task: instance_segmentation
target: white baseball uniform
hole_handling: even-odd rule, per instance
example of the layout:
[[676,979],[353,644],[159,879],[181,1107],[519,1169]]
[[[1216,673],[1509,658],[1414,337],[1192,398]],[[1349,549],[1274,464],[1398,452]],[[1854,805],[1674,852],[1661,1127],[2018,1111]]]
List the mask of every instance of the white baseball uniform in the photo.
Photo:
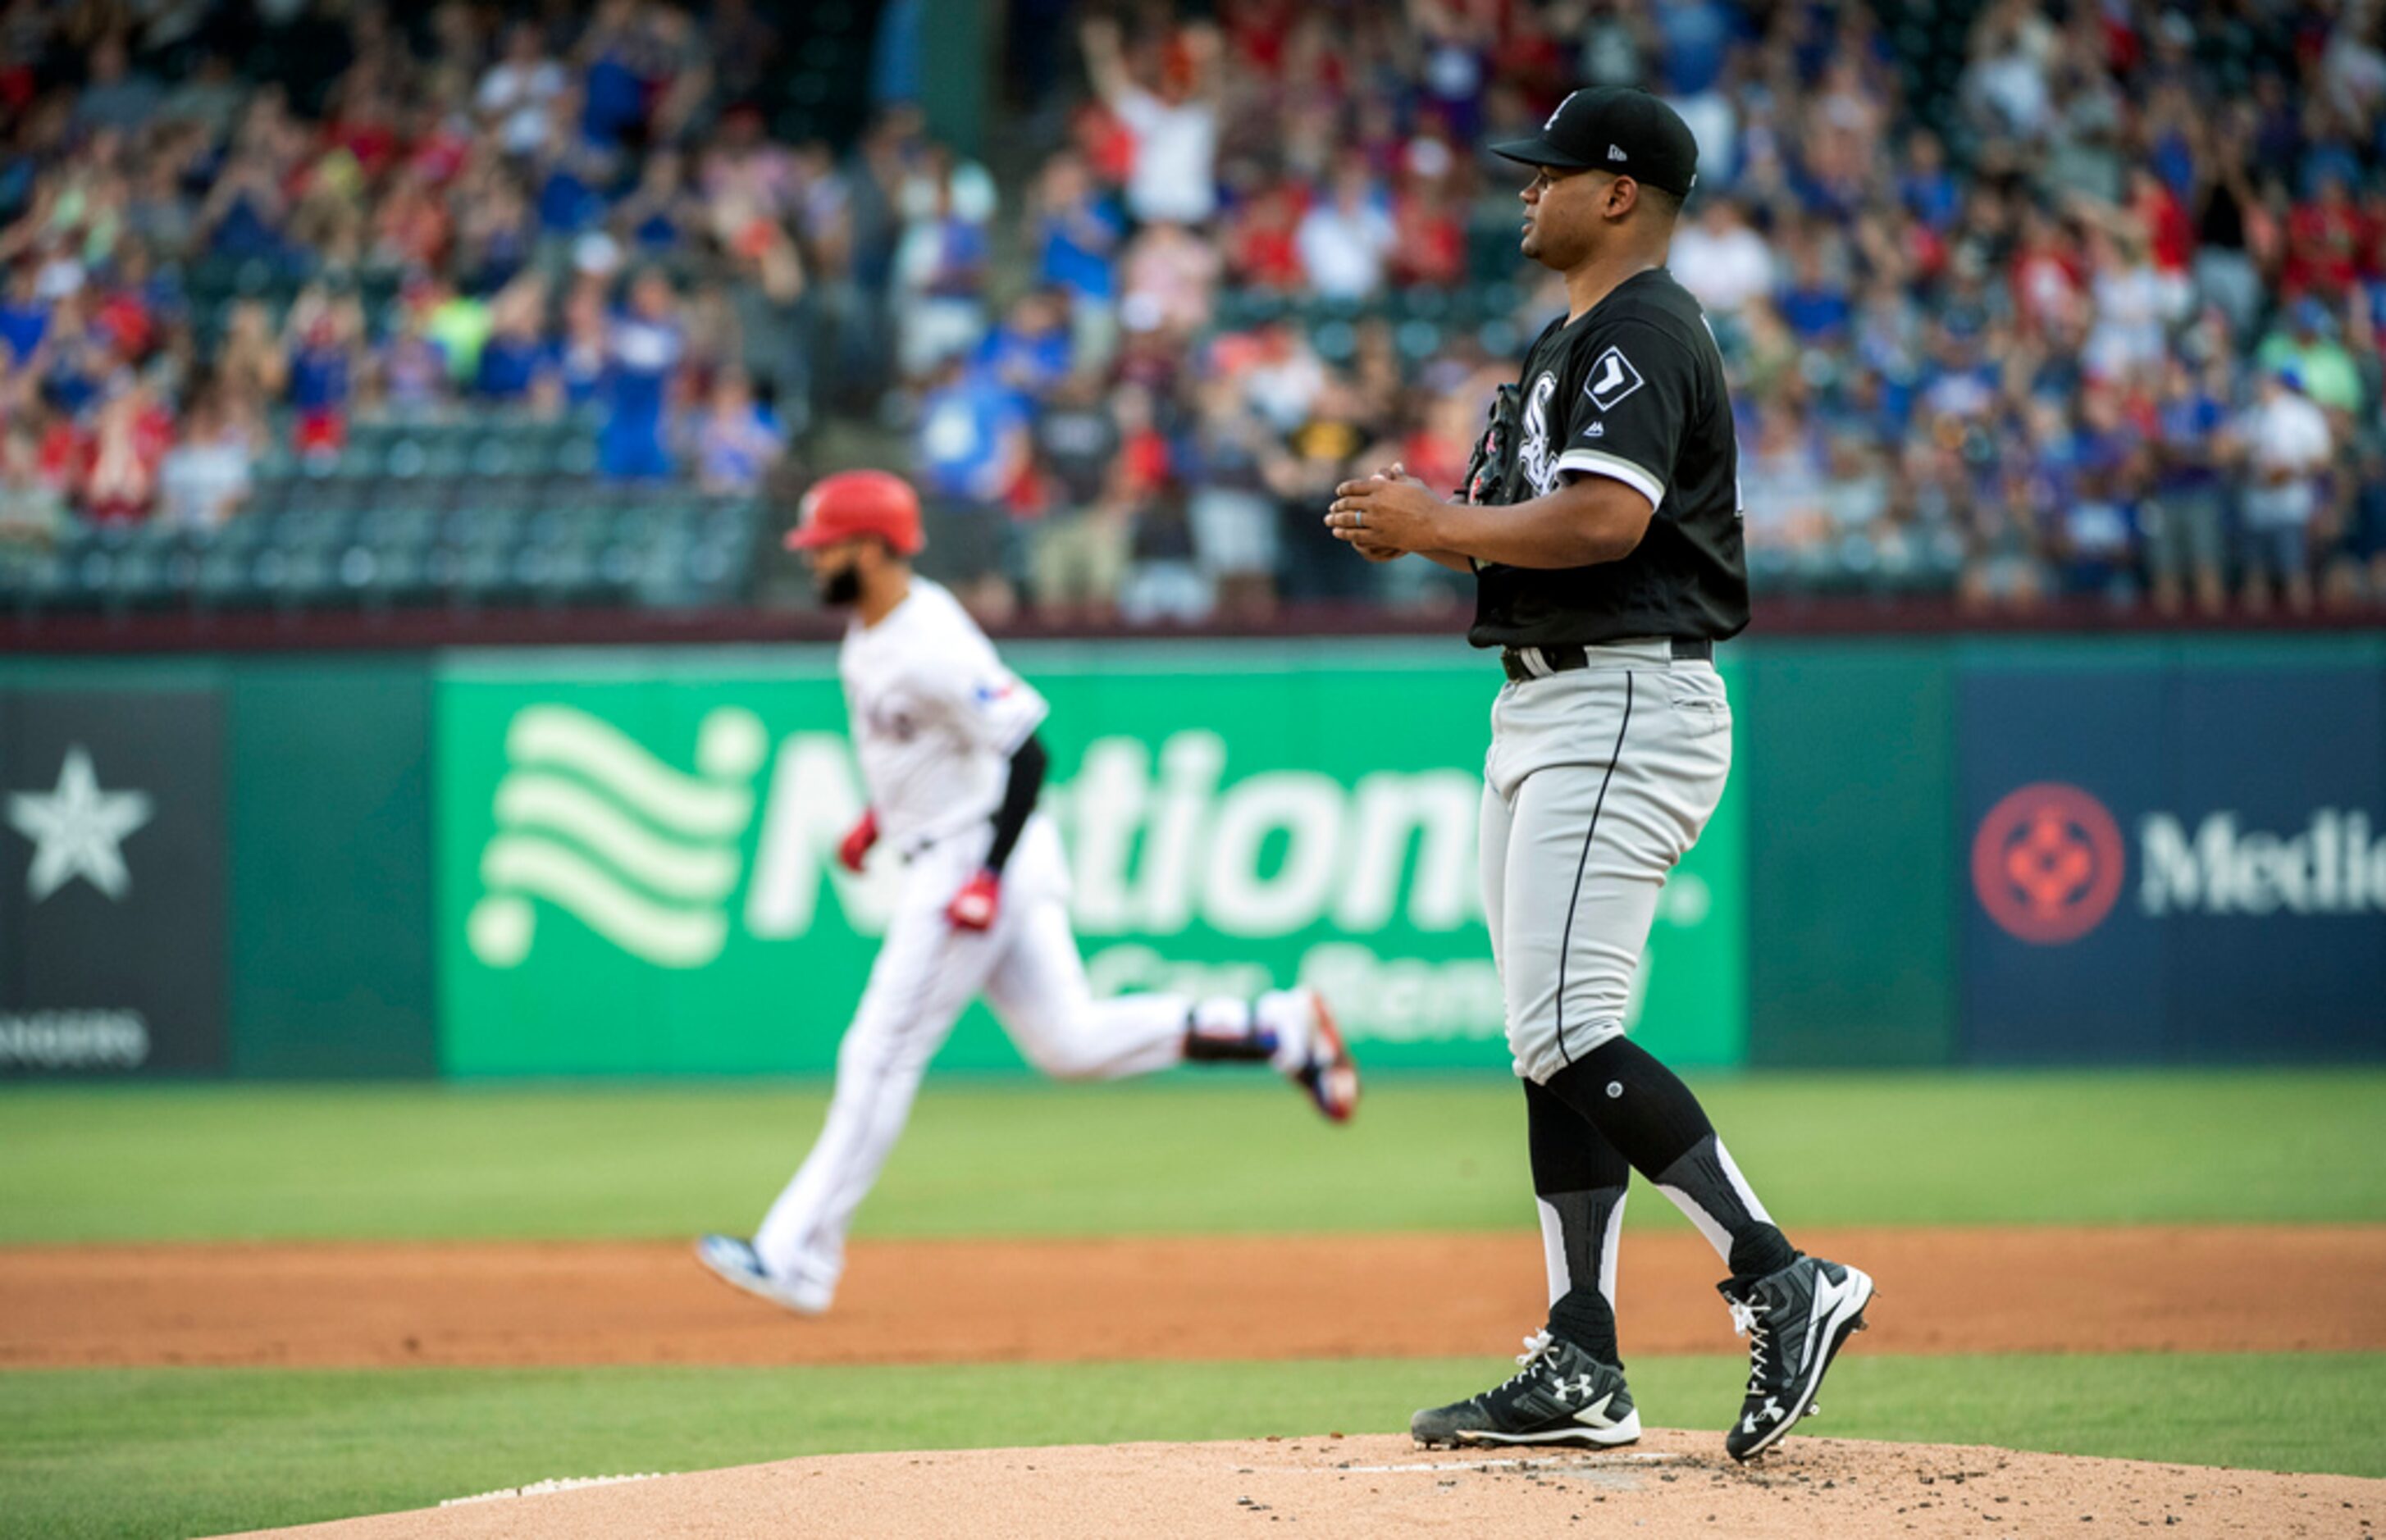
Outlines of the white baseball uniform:
[[[1109,1079],[1163,1070],[1180,1061],[1196,1003],[1177,995],[1140,995],[1097,1002],[1091,995],[1067,913],[1068,876],[1058,832],[1041,813],[1030,816],[1006,868],[995,924],[982,933],[954,927],[945,913],[955,894],[984,867],[1011,758],[1048,714],[1046,701],[1001,663],[987,639],[946,588],[914,576],[908,597],[874,625],[853,624],[841,647],[840,671],[864,782],[880,831],[880,847],[907,864],[901,893],[856,1015],[840,1046],[834,1098],[818,1141],[756,1233],[754,1247],[773,1277],[824,1308],[842,1270],[845,1237],[857,1207],[874,1183],[904,1125],[923,1071],[971,1000],[983,994],[1019,1050],[1038,1070],[1061,1079]],[[1211,1000],[1197,1008],[1204,1032],[1247,1032],[1252,1006],[1242,1000]]]

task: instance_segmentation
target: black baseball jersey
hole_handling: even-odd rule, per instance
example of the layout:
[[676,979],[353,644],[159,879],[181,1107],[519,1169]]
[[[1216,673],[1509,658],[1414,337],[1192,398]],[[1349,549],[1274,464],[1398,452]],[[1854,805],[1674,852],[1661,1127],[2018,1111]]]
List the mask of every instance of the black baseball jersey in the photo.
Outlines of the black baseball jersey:
[[1515,400],[1513,444],[1494,446],[1501,464],[1476,500],[1506,505],[1552,493],[1570,473],[1604,475],[1625,482],[1651,498],[1655,512],[1639,546],[1620,561],[1565,570],[1532,570],[1477,563],[1477,613],[1468,639],[1477,647],[1586,644],[1641,637],[1728,638],[1745,628],[1749,615],[1735,430],[1719,350],[1697,301],[1662,268],[1636,273],[1576,320],[1553,320],[1528,351]]

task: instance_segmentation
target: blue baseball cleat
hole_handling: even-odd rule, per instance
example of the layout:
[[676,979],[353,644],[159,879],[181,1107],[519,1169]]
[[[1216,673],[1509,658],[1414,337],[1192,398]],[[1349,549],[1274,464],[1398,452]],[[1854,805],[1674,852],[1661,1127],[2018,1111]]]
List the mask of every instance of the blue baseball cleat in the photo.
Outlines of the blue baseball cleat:
[[708,1233],[696,1243],[697,1258],[711,1272],[737,1288],[800,1315],[816,1316],[825,1312],[833,1297],[833,1285],[826,1287],[772,1275],[748,1240],[724,1234]]

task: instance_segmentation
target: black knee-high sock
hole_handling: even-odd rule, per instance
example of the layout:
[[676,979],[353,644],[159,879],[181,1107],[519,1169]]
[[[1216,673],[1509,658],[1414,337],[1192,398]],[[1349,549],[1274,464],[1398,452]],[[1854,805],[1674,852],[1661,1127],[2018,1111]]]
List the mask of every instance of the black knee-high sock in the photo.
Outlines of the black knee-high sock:
[[1197,1003],[1187,1011],[1182,1054],[1187,1063],[1267,1061],[1275,1056],[1280,1043],[1276,1032],[1259,1023],[1255,1007],[1242,1001],[1220,1000]]
[[1528,1080],[1524,1083],[1528,1112],[1528,1139],[1535,1191],[1543,1206],[1545,1232],[1554,1215],[1560,1256],[1553,1258],[1552,1298],[1548,1326],[1551,1333],[1572,1342],[1601,1362],[1621,1367],[1612,1295],[1614,1227],[1619,1222],[1631,1171],[1627,1161],[1599,1132],[1548,1088]]
[[1788,1267],[1797,1255],[1739,1173],[1694,1095],[1668,1068],[1626,1039],[1618,1036],[1580,1058],[1548,1082],[1548,1089],[1596,1128],[1633,1166],[1668,1195],[1719,1249],[1736,1279],[1756,1278]]

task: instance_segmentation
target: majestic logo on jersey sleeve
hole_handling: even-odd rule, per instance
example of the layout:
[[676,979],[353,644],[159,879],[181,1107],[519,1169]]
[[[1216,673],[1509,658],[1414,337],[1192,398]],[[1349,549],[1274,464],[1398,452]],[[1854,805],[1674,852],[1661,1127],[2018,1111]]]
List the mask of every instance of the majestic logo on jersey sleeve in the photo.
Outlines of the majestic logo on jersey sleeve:
[[1602,412],[1612,410],[1615,405],[1642,387],[1645,382],[1643,376],[1617,346],[1610,346],[1594,360],[1585,392]]

